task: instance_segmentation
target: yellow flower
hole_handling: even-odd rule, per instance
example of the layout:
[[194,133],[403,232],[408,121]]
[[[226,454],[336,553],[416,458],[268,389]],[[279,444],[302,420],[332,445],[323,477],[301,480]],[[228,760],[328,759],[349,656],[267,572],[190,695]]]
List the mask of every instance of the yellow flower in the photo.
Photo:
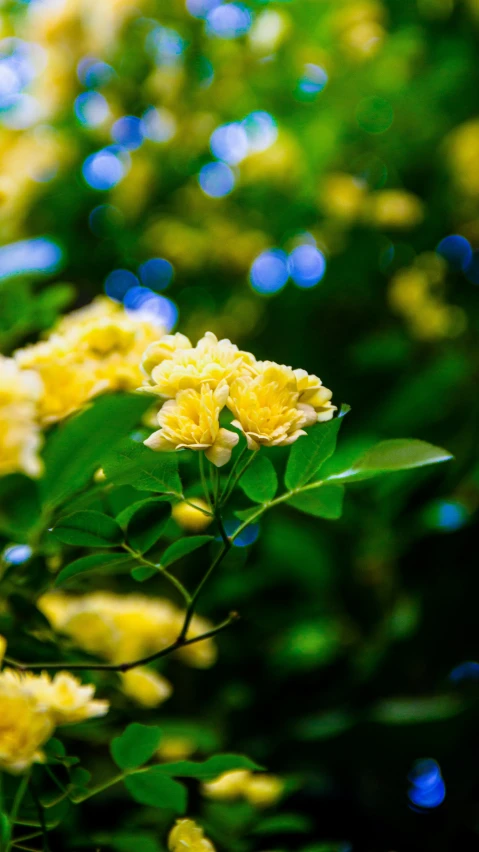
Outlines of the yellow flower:
[[367,219],[380,227],[395,228],[412,227],[421,223],[424,217],[424,209],[422,201],[414,194],[398,189],[378,190],[370,195],[366,203],[365,214]]
[[52,680],[45,671],[39,676],[31,676],[27,683],[27,687],[40,705],[46,707],[55,725],[74,724],[88,719],[105,715],[109,708],[108,702],[103,700],[92,700],[96,688],[92,685],[84,685],[70,673],[65,671],[57,673]]
[[[237,346],[227,339],[218,340],[213,333],[207,332],[194,348],[176,348],[171,357],[161,360],[159,365],[152,367],[149,391],[170,399],[175,397],[179,391],[190,389],[200,390],[203,385],[208,384],[213,391],[222,383],[229,381],[243,370],[254,364],[254,357],[249,353],[239,351]],[[147,355],[147,365],[151,360]]]
[[[118,595],[113,593],[99,592],[82,596],[71,596],[56,592],[46,594],[39,599],[38,606],[56,630],[67,635],[83,650],[114,663],[132,662],[159,651],[171,644],[177,639],[183,624],[184,612],[167,600],[159,598],[149,598],[143,595]],[[126,693],[140,704],[147,694],[166,700],[167,683],[158,675],[148,669],[130,670],[122,683]],[[176,653],[184,663],[199,668],[207,668],[216,661],[216,646],[212,638],[184,647]],[[206,632],[213,625],[196,614],[192,619],[188,633],[188,639]]]
[[39,704],[29,690],[24,681],[7,669],[0,674],[0,768],[12,772],[21,772],[28,768],[34,762],[42,761],[41,747],[52,735],[54,727],[53,719],[47,709]]
[[161,428],[144,441],[145,445],[156,451],[168,451],[184,449],[204,450],[207,458],[219,468],[229,461],[233,447],[238,443],[239,436],[219,426],[219,415],[229,396],[229,386],[223,381],[214,389],[208,384],[201,384],[198,390],[190,389],[179,391],[175,400],[168,400],[163,406],[158,415],[158,422]]
[[188,503],[183,501],[174,505],[172,509],[172,516],[178,525],[187,531],[200,532],[208,527],[211,523],[213,519],[211,514],[204,514],[210,511],[206,502],[200,498],[194,497]]
[[322,385],[321,379],[314,375],[310,375],[304,370],[298,369],[293,371],[296,377],[297,387],[300,394],[299,403],[308,405],[314,408],[317,413],[317,422],[325,422],[333,418],[334,411],[338,409],[330,401],[332,397],[332,391]]
[[231,801],[240,798],[244,793],[245,785],[251,774],[248,770],[237,770],[224,773],[212,781],[203,783],[202,788],[203,793],[210,798],[223,801]]
[[270,362],[258,362],[255,368],[257,374],[238,378],[232,383],[227,404],[236,419],[232,421],[232,425],[244,432],[249,449],[256,450],[261,446],[281,446],[291,444],[301,436],[306,434],[303,427],[311,425],[317,421],[318,415],[311,405],[299,402],[300,395],[295,374],[291,368]]
[[340,172],[327,174],[319,198],[320,205],[328,215],[344,222],[350,222],[356,219],[360,212],[366,191],[365,185],[361,181],[349,174]]
[[38,454],[41,444],[41,437],[37,417],[37,404],[42,392],[42,382],[33,371],[22,371],[14,360],[0,355],[0,476],[19,471],[31,476],[38,476],[42,470],[42,464]]
[[101,296],[88,306],[63,317],[48,339],[27,347],[14,353],[17,364],[23,369],[35,370],[42,379],[44,391],[40,401],[40,417],[42,422],[47,424],[60,420],[79,409],[88,401],[99,394],[115,390],[134,390],[142,380],[139,361],[147,345],[161,335],[162,329],[147,320],[127,314],[123,307]]
[[0,666],[3,661],[3,660],[7,645],[6,639],[1,634],[0,637]]
[[211,782],[202,784],[202,792],[210,798],[222,801],[231,801],[243,798],[256,807],[268,807],[276,803],[284,791],[284,782],[277,776],[266,774],[254,774],[248,770],[238,770],[224,773]]
[[144,353],[141,363],[141,367],[142,371],[147,378],[151,378],[152,370],[165,360],[170,359],[178,349],[189,350],[193,348],[189,338],[179,332],[173,335],[166,335],[159,340],[155,341],[149,345]]
[[163,738],[156,753],[159,759],[167,762],[187,759],[195,752],[197,747],[195,741],[189,737],[177,735],[170,735]]
[[209,839],[205,838],[203,829],[190,819],[181,819],[176,821],[175,825],[168,836],[168,848],[169,852],[215,852],[215,848]]
[[15,360],[22,370],[35,371],[41,379],[43,390],[39,403],[39,415],[42,423],[47,424],[60,420],[79,409],[86,402],[98,394],[108,389],[108,382],[98,378],[95,371],[96,363],[91,359],[81,359],[66,337],[54,335],[47,340],[37,343],[15,352]]
[[284,789],[284,782],[279,778],[273,775],[263,774],[250,774],[244,786],[244,793],[245,797],[249,803],[257,807],[269,807],[273,805],[278,801],[282,794]]
[[161,675],[147,668],[142,667],[135,668],[121,675],[123,692],[143,707],[150,708],[157,707],[170,697],[172,693],[172,687],[168,680]]

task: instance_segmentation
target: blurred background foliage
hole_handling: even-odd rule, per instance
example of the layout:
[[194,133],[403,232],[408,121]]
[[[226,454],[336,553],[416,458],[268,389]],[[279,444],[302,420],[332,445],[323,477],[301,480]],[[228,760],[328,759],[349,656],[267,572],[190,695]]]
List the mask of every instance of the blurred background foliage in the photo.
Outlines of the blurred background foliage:
[[[296,515],[286,508],[262,520],[259,541],[240,541],[204,598],[202,612],[215,620],[229,608],[241,611],[242,621],[221,637],[218,663],[206,673],[168,664],[175,693],[159,711],[129,709],[132,718],[154,721],[202,755],[218,747],[243,752],[286,779],[289,795],[281,809],[253,819],[250,804],[197,801],[198,809],[221,849],[292,849],[327,852],[479,848],[477,686],[479,678],[474,523],[479,503],[478,415],[479,153],[479,3],[475,0],[321,0],[222,2],[218,0],[31,0],[3,1],[0,23],[0,346],[6,354],[38,338],[62,312],[104,293],[196,338],[208,329],[266,357],[319,374],[339,402],[352,404],[332,466],[345,461],[378,438],[408,436],[426,439],[453,452],[457,460],[443,469],[400,475],[349,489],[344,516],[337,524]],[[157,812],[119,810],[116,789],[90,805],[87,825],[73,822],[62,836],[64,848],[97,848],[114,828],[116,849],[157,851],[161,832]],[[72,734],[90,762],[102,762],[102,727],[95,743],[91,728]],[[413,784],[412,765],[424,757],[438,762],[426,765],[424,786]],[[185,579],[198,576],[198,556],[183,560]],[[3,546],[21,541],[2,520]],[[135,582],[119,578],[116,590],[136,590]]]

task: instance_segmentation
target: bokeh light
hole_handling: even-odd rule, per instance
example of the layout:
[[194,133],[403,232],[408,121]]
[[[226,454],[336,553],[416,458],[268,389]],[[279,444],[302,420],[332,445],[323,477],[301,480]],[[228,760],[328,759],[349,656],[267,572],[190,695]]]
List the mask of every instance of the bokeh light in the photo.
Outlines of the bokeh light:
[[326,270],[326,261],[324,256],[321,251],[312,245],[305,244],[298,246],[291,252],[288,262],[289,272],[294,283],[299,287],[303,289],[307,289],[316,286],[323,277]]
[[479,681],[479,663],[474,661],[466,661],[452,669],[449,675],[449,680],[454,683],[458,683],[464,681],[470,681],[475,682]]
[[160,143],[165,143],[172,139],[176,132],[177,128],[176,120],[172,112],[166,109],[162,108],[149,107],[143,114],[141,120],[141,134],[146,138],[152,141]]
[[[260,530],[260,526],[256,523],[252,523],[235,538],[233,542],[233,546],[240,548],[246,547],[252,545],[258,538]],[[242,524],[241,520],[235,519],[225,520],[225,530],[228,536],[232,536]]]
[[33,553],[32,549],[29,545],[21,544],[6,547],[2,555],[2,559],[6,564],[13,565],[19,565],[28,561],[31,557]]
[[277,124],[273,117],[268,113],[264,111],[256,111],[251,113],[243,119],[242,124],[247,136],[249,152],[260,152],[268,149],[276,140],[278,136],[278,129]]
[[119,145],[128,150],[132,151],[138,149],[142,144],[143,140],[142,123],[140,119],[134,116],[128,115],[117,120],[113,125],[111,132],[112,139]]
[[128,313],[139,318],[150,321],[162,327],[168,332],[172,330],[176,324],[178,319],[178,309],[176,305],[172,300],[157,294],[148,288],[139,285],[130,288],[126,293],[123,302]]
[[111,189],[121,181],[127,170],[128,162],[117,146],[110,146],[99,151],[87,157],[82,166],[82,173],[85,180],[88,185],[95,190],[104,191]]
[[62,265],[63,255],[62,249],[56,242],[46,237],[40,237],[32,239],[19,241],[0,247],[0,279],[27,273],[48,274],[58,271]]
[[219,159],[231,165],[235,165],[239,163],[244,159],[248,152],[248,137],[245,129],[240,122],[235,122],[218,127],[212,134],[210,140],[210,149],[213,155]]
[[298,89],[301,94],[305,96],[314,97],[324,90],[328,82],[328,76],[326,72],[321,66],[310,63],[307,63],[304,67],[303,74],[298,84]]
[[251,267],[250,274],[250,279],[251,285],[255,291],[264,295],[274,294],[280,291],[285,285],[289,277],[288,257],[286,253],[279,249],[271,249],[263,252],[255,259]]
[[235,177],[233,172],[227,164],[222,162],[212,162],[203,166],[200,171],[198,179],[201,188],[206,195],[213,198],[221,198],[230,194],[235,186]]
[[245,5],[238,3],[224,3],[216,6],[206,16],[207,34],[211,36],[215,36],[226,39],[234,39],[244,35],[248,32],[252,24],[252,15],[249,9]]
[[453,532],[462,528],[467,522],[469,518],[469,513],[466,507],[458,501],[452,500],[438,500],[427,506],[424,512],[424,521],[426,526],[431,529],[447,532]]
[[161,291],[166,289],[172,282],[174,275],[174,267],[169,261],[163,258],[151,258],[140,265],[138,272],[141,281],[144,286],[149,288],[154,291]]
[[109,273],[104,282],[104,288],[107,295],[115,301],[122,302],[127,293],[131,288],[139,286],[139,280],[132,272],[126,269],[116,269]]
[[94,57],[86,56],[78,63],[77,70],[77,75],[80,82],[87,88],[97,89],[109,82],[115,73],[111,65]]
[[92,91],[81,93],[76,99],[74,103],[74,111],[78,120],[83,126],[95,128],[99,126],[105,121],[108,116],[110,111],[107,101],[101,93]]
[[408,776],[411,786],[408,791],[408,797],[412,804],[420,808],[428,809],[437,807],[444,801],[446,794],[446,790],[439,765],[434,759],[422,759],[416,761],[411,771]]
[[455,269],[466,270],[472,259],[472,248],[468,240],[464,237],[460,235],[450,235],[440,241],[436,248],[436,252],[450,263]]

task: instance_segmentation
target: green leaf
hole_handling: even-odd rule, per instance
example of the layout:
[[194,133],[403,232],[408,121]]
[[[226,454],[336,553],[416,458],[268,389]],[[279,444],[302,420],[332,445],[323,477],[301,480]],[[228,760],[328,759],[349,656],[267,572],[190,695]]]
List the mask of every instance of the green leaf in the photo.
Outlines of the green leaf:
[[96,553],[76,560],[61,570],[55,580],[55,586],[63,585],[67,580],[95,571],[111,572],[122,571],[134,564],[133,560],[130,556],[116,553]]
[[269,458],[263,455],[257,454],[253,461],[241,478],[239,484],[242,489],[248,498],[254,502],[259,503],[265,503],[271,501],[274,497],[276,493],[278,485],[277,475],[273,465]]
[[110,746],[111,753],[114,761],[120,769],[127,770],[137,768],[145,763],[153,756],[157,749],[161,738],[161,729],[155,726],[144,725],[136,723],[131,723],[125,730],[122,735],[113,739]]
[[214,536],[205,535],[201,536],[192,536],[180,539],[168,547],[161,559],[161,565],[165,568],[186,555],[194,551],[208,543],[214,540]]
[[155,765],[140,772],[129,775],[124,779],[125,785],[135,801],[141,804],[172,810],[182,815],[186,810],[187,794],[185,787],[165,774],[161,765]]
[[116,394],[101,397],[88,408],[59,425],[48,440],[44,454],[45,466],[45,474],[41,482],[43,500],[45,505],[53,507],[65,501],[67,497],[86,485],[114,447],[137,423],[151,402],[142,395]]
[[117,522],[108,516],[96,511],[82,510],[61,518],[52,531],[54,537],[66,544],[90,547],[114,547],[123,541],[123,531]]
[[327,422],[315,425],[309,430],[307,436],[301,437],[294,443],[291,449],[286,469],[285,484],[288,489],[294,489],[305,485],[317,472],[323,463],[335,452],[337,437],[342,421],[341,416]]
[[446,461],[453,459],[452,454],[447,451],[420,440],[412,439],[393,439],[380,442],[367,451],[352,464],[350,468],[331,477],[345,482],[350,481],[357,481],[371,478],[386,473],[406,470]]
[[147,832],[135,830],[131,832],[121,832],[114,835],[111,839],[111,844],[117,852],[132,852],[133,849],[136,852],[163,852],[164,848],[159,842],[156,836],[153,832]]
[[272,815],[262,819],[260,823],[253,829],[253,833],[257,835],[268,834],[307,833],[312,829],[311,819],[302,814],[285,812]]
[[159,568],[158,570],[150,566],[144,565],[134,567],[131,571],[131,575],[134,580],[138,582],[144,582],[154,576],[154,575],[159,573]]
[[120,447],[106,460],[103,467],[107,480],[119,485],[129,484],[140,490],[169,494],[178,497],[182,497],[182,486],[178,471],[178,458],[176,453],[155,452],[141,444],[130,441]]
[[246,769],[254,771],[259,771],[264,769],[245,756],[232,754],[220,754],[212,757],[202,762],[184,760],[161,765],[161,770],[171,776],[190,777],[200,779],[210,779],[215,778],[224,773],[229,771],[241,769]]
[[334,520],[340,518],[342,513],[344,493],[344,489],[341,485],[323,484],[315,488],[309,488],[296,494],[289,499],[288,503],[303,512],[317,517]]
[[128,544],[135,550],[141,553],[145,553],[158,541],[171,514],[171,505],[160,498],[140,501],[129,506],[117,516],[117,521],[125,531]]

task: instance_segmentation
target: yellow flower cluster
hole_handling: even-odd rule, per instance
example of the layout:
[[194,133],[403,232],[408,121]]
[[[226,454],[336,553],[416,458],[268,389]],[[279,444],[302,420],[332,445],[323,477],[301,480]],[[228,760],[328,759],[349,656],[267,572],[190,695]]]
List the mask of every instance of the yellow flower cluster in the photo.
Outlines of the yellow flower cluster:
[[257,361],[251,353],[242,351],[227,339],[219,340],[209,331],[194,347],[184,335],[169,335],[147,348],[141,365],[147,379],[141,389],[167,400],[158,414],[159,428],[144,443],[154,450],[203,450],[210,461],[220,468],[229,461],[233,447],[239,442],[238,434],[220,426],[220,414],[226,406],[234,415],[233,426],[244,433],[249,449],[256,450],[263,446],[281,446],[290,444],[305,434],[304,428],[317,422],[332,419],[335,408],[331,402],[332,394],[316,376],[268,361]]
[[399,314],[403,316],[413,336],[419,340],[429,341],[458,336],[466,327],[466,315],[460,307],[444,304],[444,280],[446,272],[446,264],[442,258],[432,253],[424,253],[416,258],[413,266],[398,271],[390,281],[388,296],[391,307]]
[[35,477],[41,473],[41,461],[38,455],[41,444],[41,437],[37,417],[37,403],[42,393],[42,382],[38,375],[31,371],[22,371],[14,360],[0,355],[0,476],[19,471]]
[[175,825],[168,836],[168,848],[169,852],[215,852],[215,848],[211,841],[205,837],[203,829],[190,819],[181,819],[176,821]]
[[134,390],[142,379],[138,362],[146,346],[162,334],[162,329],[147,320],[135,317],[125,311],[122,306],[105,297],[98,297],[90,305],[67,315],[62,319],[47,339],[17,351],[14,356],[16,363],[22,370],[35,371],[42,381],[43,390],[39,400],[39,417],[43,424],[55,422],[78,410],[84,403],[101,393],[117,390]]
[[339,223],[349,224],[355,221],[361,221],[376,227],[395,230],[410,228],[420,224],[424,216],[424,207],[422,201],[414,194],[401,189],[385,189],[369,192],[365,183],[349,174],[341,172],[333,172],[326,176],[322,184],[318,200],[321,207],[329,217]]
[[277,776],[266,774],[254,774],[247,770],[236,770],[224,773],[213,781],[202,785],[203,793],[210,798],[223,801],[232,801],[243,798],[252,805],[258,807],[268,807],[275,804],[281,796],[284,790],[284,782]]
[[[39,599],[38,606],[56,630],[69,636],[77,646],[87,652],[105,659],[113,664],[132,662],[162,650],[177,639],[183,623],[184,613],[167,600],[137,595],[122,596],[107,592],[96,592],[85,596],[71,596],[60,593],[48,593]],[[146,707],[157,706],[169,697],[172,691],[171,685],[163,676],[146,667],[139,667],[121,675],[123,691],[134,700]],[[185,663],[196,668],[209,668],[216,660],[216,647],[212,638],[181,648],[176,654]],[[212,624],[195,614],[192,620],[188,634],[190,639],[207,631]]]
[[22,772],[34,762],[42,761],[42,747],[52,735],[56,726],[75,723],[103,715],[108,711],[108,701],[93,700],[95,689],[92,685],[82,685],[80,681],[67,672],[60,672],[52,678],[46,673],[36,675],[29,673],[21,674],[6,668],[0,675],[0,769],[15,772]]

